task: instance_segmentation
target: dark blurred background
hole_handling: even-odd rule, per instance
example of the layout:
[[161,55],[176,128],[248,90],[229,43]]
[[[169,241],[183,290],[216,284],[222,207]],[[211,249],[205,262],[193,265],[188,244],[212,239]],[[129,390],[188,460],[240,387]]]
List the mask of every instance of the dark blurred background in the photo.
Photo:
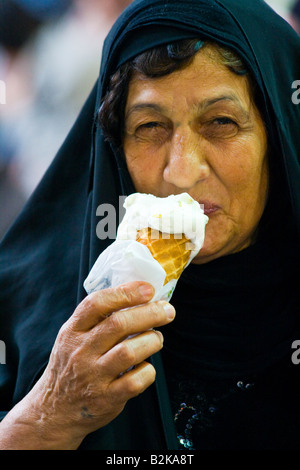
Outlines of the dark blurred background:
[[111,26],[122,11],[133,0],[0,0],[0,239],[7,230],[40,180],[67,134],[98,76],[103,41]]
[[[122,11],[133,0],[0,0],[0,238],[3,236],[40,180],[67,134],[98,76],[103,42],[111,26]],[[283,17],[300,33],[300,0],[265,0]]]

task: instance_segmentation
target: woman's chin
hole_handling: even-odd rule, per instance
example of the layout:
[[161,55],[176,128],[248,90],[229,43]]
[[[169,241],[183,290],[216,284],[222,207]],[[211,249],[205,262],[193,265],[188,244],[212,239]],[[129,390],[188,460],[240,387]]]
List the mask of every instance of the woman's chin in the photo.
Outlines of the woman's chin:
[[222,249],[218,250],[217,248],[213,249],[209,249],[204,246],[203,246],[199,253],[194,257],[191,263],[194,264],[203,264],[211,261],[221,256],[223,256],[223,251]]
[[204,243],[201,249],[192,261],[193,264],[201,264],[206,263],[224,255],[230,254],[234,251],[235,243],[235,232],[232,226],[225,226],[224,224],[220,224],[220,229],[218,226],[218,230],[214,230],[214,226],[207,226]]
[[212,239],[209,237],[207,237],[204,242],[203,246],[199,252],[192,261],[192,264],[203,264],[211,261],[220,257],[240,252],[250,246],[251,242],[251,238],[247,238],[243,240],[235,239],[235,237],[227,237],[222,239],[218,238]]

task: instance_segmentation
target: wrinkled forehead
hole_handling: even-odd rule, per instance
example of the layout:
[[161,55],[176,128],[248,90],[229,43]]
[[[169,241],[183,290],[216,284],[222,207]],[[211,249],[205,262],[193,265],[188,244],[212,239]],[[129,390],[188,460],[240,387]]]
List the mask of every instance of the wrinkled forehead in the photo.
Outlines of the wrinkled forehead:
[[[264,102],[265,102],[265,90],[254,52],[246,34],[236,19],[222,3],[215,0],[171,0],[167,2],[162,0],[137,0],[123,13],[113,27],[104,44],[101,69],[101,86],[98,90],[98,101],[99,105],[107,90],[110,78],[121,65],[133,59],[147,50],[176,41],[183,39],[190,39],[198,37],[204,40],[211,40],[233,49],[243,60],[258,86]],[[235,0],[228,0],[228,5],[237,1]],[[242,9],[238,4],[237,8]],[[266,109],[266,104],[262,107]]]
[[260,75],[255,68],[255,62],[249,61],[250,51],[244,52],[247,48],[247,44],[241,47],[242,41],[233,41],[232,38],[225,37],[223,31],[217,28],[202,28],[199,24],[196,26],[191,18],[189,23],[181,24],[173,19],[164,19],[156,18],[151,20],[151,24],[141,25],[135,26],[132,30],[128,28],[127,34],[123,34],[122,40],[112,48],[112,53],[108,61],[105,62],[106,72],[102,77],[102,98],[107,91],[111,76],[123,65],[133,60],[144,53],[156,49],[157,47],[166,46],[181,40],[198,38],[205,42],[212,42],[231,49],[241,58],[247,70],[251,75],[251,86],[255,81],[258,85],[258,88],[263,89],[260,85]]
[[[244,94],[248,97],[247,101],[251,101],[255,103],[255,87],[252,83],[252,79],[244,63],[237,54],[230,49],[219,45],[215,42],[198,40],[198,38],[193,38],[193,40],[183,41],[172,43],[165,46],[154,48],[141,54],[135,59],[128,84],[128,90],[132,91],[133,86],[139,81],[139,88],[144,95],[149,88],[154,89],[159,88],[162,82],[167,82],[167,88],[174,88],[178,94],[179,89],[185,93],[189,90],[199,91],[206,88],[213,83],[213,88],[217,86],[226,89],[230,83],[230,88],[243,88]],[[230,95],[230,92],[225,92],[224,95]],[[178,80],[182,86],[178,88]]]

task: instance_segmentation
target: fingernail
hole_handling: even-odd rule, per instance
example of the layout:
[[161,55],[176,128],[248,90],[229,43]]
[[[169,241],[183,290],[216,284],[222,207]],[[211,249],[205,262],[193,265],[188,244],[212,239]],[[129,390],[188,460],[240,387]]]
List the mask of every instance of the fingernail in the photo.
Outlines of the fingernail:
[[139,287],[139,293],[144,297],[149,297],[152,293],[153,295],[153,288],[152,286],[147,284],[143,284],[143,285]]
[[175,315],[175,311],[174,307],[170,304],[169,303],[165,303],[163,307],[167,315],[168,319],[172,320],[173,318],[174,320]]
[[163,334],[159,331],[158,330],[154,330],[157,335],[158,335],[160,339],[162,344],[163,344],[164,340]]

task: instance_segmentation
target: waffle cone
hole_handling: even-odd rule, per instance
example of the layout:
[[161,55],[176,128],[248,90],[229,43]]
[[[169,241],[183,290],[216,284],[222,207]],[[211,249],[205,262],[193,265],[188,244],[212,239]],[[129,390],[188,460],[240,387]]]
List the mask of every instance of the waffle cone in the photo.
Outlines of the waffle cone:
[[178,280],[189,259],[191,251],[191,244],[189,239],[182,234],[179,238],[175,238],[175,234],[165,234],[157,230],[149,228],[143,228],[137,232],[137,241],[147,246],[151,253],[153,258],[157,260],[166,272],[166,276],[164,284],[166,284],[173,279]]

